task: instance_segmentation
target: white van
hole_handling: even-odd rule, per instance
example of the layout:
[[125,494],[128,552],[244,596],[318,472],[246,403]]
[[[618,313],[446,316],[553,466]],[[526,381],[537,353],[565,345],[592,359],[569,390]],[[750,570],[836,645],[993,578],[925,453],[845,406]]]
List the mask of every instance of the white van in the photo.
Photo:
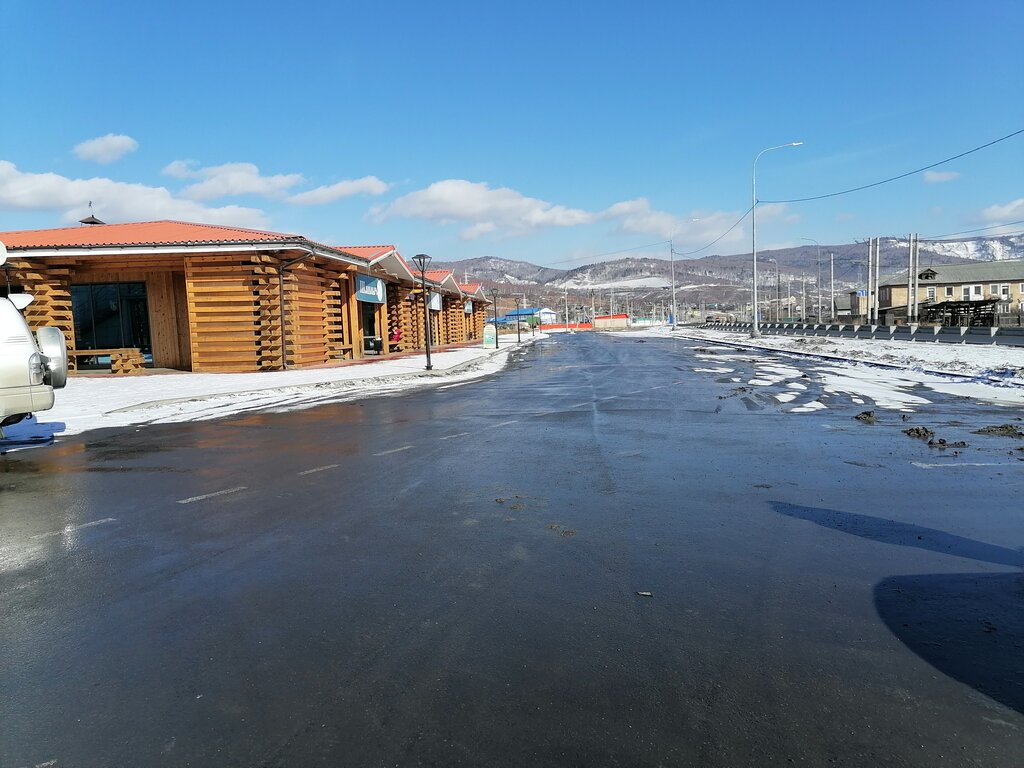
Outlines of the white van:
[[[68,366],[66,343],[62,332],[56,328],[39,328],[34,336],[20,311],[31,303],[32,297],[26,294],[13,294],[7,297],[0,297],[0,428],[17,423],[32,413],[52,408],[54,403],[54,390],[65,386]],[[0,266],[6,261],[6,250],[0,242]]]

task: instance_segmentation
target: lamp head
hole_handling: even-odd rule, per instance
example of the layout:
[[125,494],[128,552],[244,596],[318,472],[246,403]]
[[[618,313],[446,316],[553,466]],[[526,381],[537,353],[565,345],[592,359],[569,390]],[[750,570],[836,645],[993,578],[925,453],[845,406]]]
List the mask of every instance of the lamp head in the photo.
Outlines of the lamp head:
[[419,254],[415,256],[414,255],[413,260],[422,273],[426,268],[430,264],[432,257],[426,254]]

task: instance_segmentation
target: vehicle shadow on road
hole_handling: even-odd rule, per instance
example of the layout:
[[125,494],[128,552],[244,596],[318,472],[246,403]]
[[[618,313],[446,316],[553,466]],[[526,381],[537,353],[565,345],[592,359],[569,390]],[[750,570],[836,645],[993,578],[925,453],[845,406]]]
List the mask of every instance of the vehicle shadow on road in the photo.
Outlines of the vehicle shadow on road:
[[[874,602],[880,618],[901,642],[936,669],[1024,715],[1024,664],[1020,663],[1024,652],[1024,573],[956,573],[952,574],[896,575],[884,579],[874,586]],[[837,510],[771,502],[778,513],[862,538],[893,545],[916,548],[1011,567],[1024,568],[1024,553],[918,525]]]

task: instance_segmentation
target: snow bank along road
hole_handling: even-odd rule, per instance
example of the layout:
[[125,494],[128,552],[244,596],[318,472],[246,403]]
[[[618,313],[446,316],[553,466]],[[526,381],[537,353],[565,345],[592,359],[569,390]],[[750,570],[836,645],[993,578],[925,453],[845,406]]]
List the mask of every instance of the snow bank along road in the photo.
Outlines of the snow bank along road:
[[119,377],[107,375],[70,377],[66,388],[57,393],[55,408],[5,430],[9,438],[20,439],[41,435],[70,435],[93,429],[213,419],[257,410],[311,407],[318,404],[393,393],[419,387],[465,381],[496,372],[506,365],[509,353],[546,337],[540,333],[516,343],[515,336],[501,336],[498,350],[468,347],[432,353],[433,371],[424,370],[424,355],[366,361],[337,367],[257,373],[227,374],[175,373]]

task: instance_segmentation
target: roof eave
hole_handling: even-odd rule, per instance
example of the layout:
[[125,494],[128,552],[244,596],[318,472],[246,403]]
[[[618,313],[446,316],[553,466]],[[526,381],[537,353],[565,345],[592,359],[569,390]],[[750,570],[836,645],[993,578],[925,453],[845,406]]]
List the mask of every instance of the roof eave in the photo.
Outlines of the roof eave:
[[367,262],[349,254],[301,240],[259,240],[255,241],[237,241],[214,243],[174,243],[116,244],[60,246],[8,246],[9,253],[38,258],[66,256],[87,256],[96,257],[132,254],[174,254],[178,253],[201,254],[229,253],[241,250],[264,252],[286,250],[305,251],[313,255],[357,266],[365,266]]

